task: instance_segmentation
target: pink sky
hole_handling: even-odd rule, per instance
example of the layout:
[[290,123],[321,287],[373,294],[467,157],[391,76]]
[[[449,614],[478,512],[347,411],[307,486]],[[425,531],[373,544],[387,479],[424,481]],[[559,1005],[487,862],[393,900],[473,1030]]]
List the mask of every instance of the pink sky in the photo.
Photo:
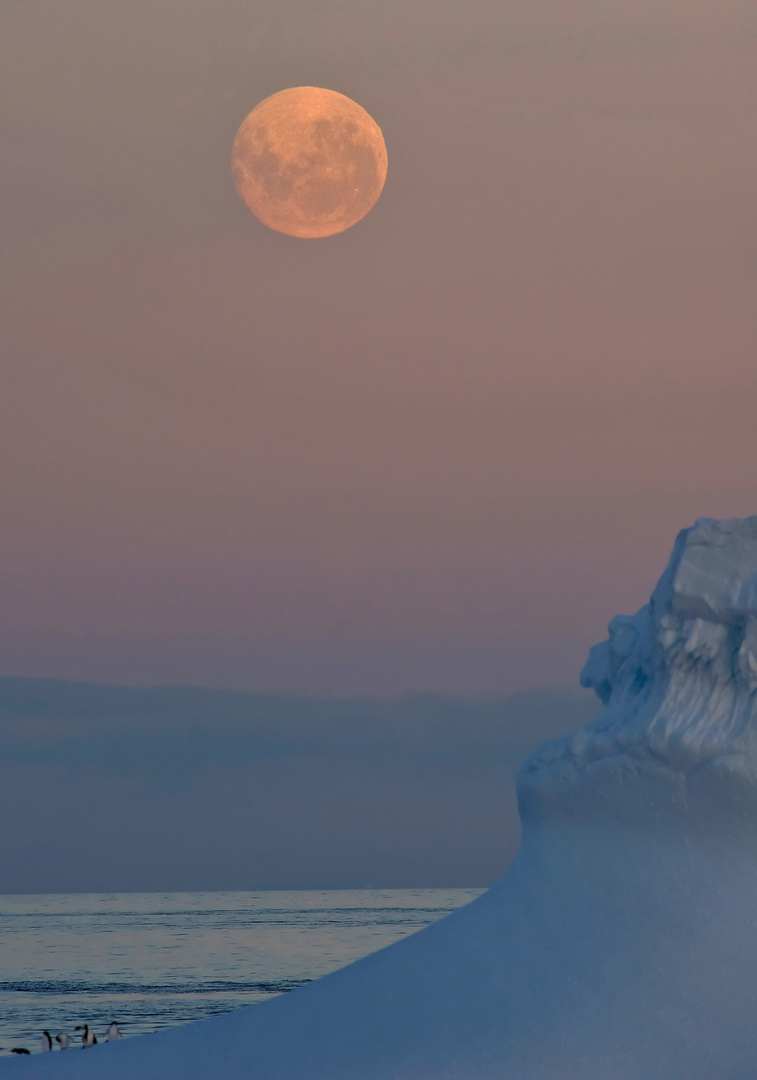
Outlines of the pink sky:
[[[413,688],[473,694],[570,683],[611,616],[644,604],[679,530],[697,517],[757,514],[757,5],[733,0],[520,0],[516,2],[241,0],[19,0],[11,5],[6,56],[0,57],[4,107],[0,441],[0,651],[2,672],[130,682],[189,682],[273,691],[391,694]],[[345,93],[369,110],[384,131],[389,153],[388,185],[375,209],[354,230],[328,240],[299,242],[264,229],[239,202],[228,175],[231,141],[242,118],[262,97],[290,85],[321,85]]]

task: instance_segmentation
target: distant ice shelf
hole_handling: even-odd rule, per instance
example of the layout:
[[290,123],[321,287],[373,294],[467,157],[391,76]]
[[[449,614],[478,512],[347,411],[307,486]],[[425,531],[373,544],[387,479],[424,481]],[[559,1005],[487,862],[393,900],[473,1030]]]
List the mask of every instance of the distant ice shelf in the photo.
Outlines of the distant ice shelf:
[[521,853],[510,871],[484,896],[416,935],[281,998],[196,1024],[108,1046],[0,1062],[2,1075],[102,1080],[567,1080],[755,1080],[757,1067],[757,517],[741,520],[701,520],[678,536],[671,560],[647,605],[633,617],[619,616],[610,623],[609,640],[593,649],[581,677],[606,706],[592,725],[533,754],[521,771],[518,790],[524,837]]

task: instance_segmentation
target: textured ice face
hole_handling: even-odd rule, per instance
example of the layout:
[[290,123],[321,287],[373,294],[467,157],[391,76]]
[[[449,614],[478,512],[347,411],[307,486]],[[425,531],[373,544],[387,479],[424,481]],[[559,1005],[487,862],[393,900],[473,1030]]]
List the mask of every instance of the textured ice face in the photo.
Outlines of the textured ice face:
[[582,685],[593,688],[606,707],[592,724],[566,739],[541,749],[525,765],[518,785],[526,815],[531,797],[542,795],[552,802],[597,779],[601,768],[605,792],[618,777],[627,788],[631,780],[657,778],[659,791],[667,785],[667,798],[685,806],[699,782],[717,772],[719,781],[752,785],[757,796],[757,517],[719,521],[701,519],[679,534],[670,562],[647,605],[634,616],[618,616],[609,624],[609,640],[594,647],[580,677]]
[[630,658],[637,659],[647,675],[656,666],[689,670],[699,664],[712,664],[721,681],[743,678],[751,692],[757,687],[757,516],[743,520],[715,521],[703,518],[679,535],[670,563],[651,598],[651,602],[634,617],[617,616],[609,626],[610,640],[594,649],[581,677],[582,685],[594,688],[606,703],[627,677]]

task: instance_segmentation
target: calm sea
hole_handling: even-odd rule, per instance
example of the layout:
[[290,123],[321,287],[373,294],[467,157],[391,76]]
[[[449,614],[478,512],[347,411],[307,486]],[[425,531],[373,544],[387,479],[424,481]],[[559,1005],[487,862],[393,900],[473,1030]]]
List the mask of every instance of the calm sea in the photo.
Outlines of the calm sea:
[[111,1019],[118,1020],[126,1037],[198,1019],[246,1005],[292,989],[415,932],[475,898],[480,889],[168,893],[0,896],[0,1046],[4,1055],[17,1045],[38,1052],[42,1030],[73,1032],[75,1025],[88,1023],[101,1039]]

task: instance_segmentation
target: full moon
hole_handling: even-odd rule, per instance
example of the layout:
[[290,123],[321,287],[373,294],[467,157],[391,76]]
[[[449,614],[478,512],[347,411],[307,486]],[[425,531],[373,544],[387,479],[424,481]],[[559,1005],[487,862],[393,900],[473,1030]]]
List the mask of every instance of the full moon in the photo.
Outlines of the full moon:
[[312,87],[287,88],[265,99],[245,118],[237,133],[232,150],[232,175],[238,194],[252,213],[269,228],[296,238],[322,238],[342,232],[361,220],[377,202],[383,188],[387,171],[387,152],[381,129],[364,109],[350,98],[331,90]]

